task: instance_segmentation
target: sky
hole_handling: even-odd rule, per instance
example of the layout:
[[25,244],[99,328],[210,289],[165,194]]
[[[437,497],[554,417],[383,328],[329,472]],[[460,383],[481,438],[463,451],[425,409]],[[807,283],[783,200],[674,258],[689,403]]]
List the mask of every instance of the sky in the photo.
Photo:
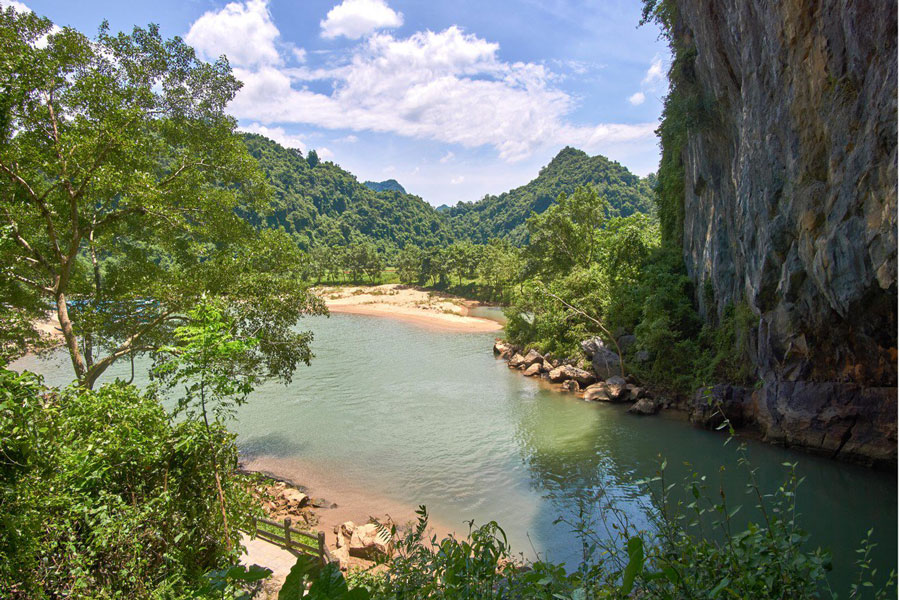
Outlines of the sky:
[[114,32],[157,22],[164,37],[181,36],[207,61],[225,55],[244,86],[227,109],[238,121],[241,130],[259,133],[305,152],[314,148],[322,159],[334,161],[363,181],[393,179],[434,205],[472,201],[525,184],[566,145],[607,156],[642,176],[656,170],[660,156],[655,130],[661,111],[670,54],[655,25],[639,26],[641,0],[240,0],[232,2],[209,0],[28,0],[24,2],[0,1],[27,9],[93,36],[105,18]]

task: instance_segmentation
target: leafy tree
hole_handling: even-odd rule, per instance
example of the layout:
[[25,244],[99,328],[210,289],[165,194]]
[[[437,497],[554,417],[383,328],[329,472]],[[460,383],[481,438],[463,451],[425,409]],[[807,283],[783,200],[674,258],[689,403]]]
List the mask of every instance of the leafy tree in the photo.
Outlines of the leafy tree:
[[591,157],[582,151],[567,147],[560,151],[548,165],[542,168],[538,176],[528,184],[496,196],[488,196],[475,203],[460,203],[446,211],[449,226],[456,239],[465,239],[478,243],[486,243],[493,238],[504,238],[520,246],[527,243],[529,233],[525,224],[532,214],[541,214],[555,203],[561,194],[572,195],[578,187],[592,188],[609,202],[604,216],[629,216],[635,213],[650,214],[654,213],[654,192],[648,182],[629,172],[627,168],[602,156]]
[[[198,420],[172,420],[156,396],[123,384],[110,384],[93,391],[74,386],[64,390],[46,389],[35,375],[0,371],[0,598],[70,598],[79,600],[115,598],[188,598],[203,585],[203,574],[239,560],[240,536],[235,527],[244,526],[253,506],[246,480],[236,472],[238,455],[233,436],[214,423],[208,432]],[[217,505],[217,486],[223,490],[232,527],[226,534]],[[221,480],[217,482],[210,458],[210,431],[222,466]]]
[[254,338],[240,339],[237,335],[236,323],[214,302],[203,299],[200,304],[187,313],[188,322],[175,329],[174,335],[177,345],[160,348],[156,355],[159,362],[153,373],[167,382],[169,386],[183,385],[184,394],[179,397],[179,409],[190,418],[195,418],[195,411],[199,411],[206,432],[223,522],[226,542],[230,544],[227,506],[222,485],[222,467],[219,462],[217,440],[210,423],[210,411],[216,425],[223,426],[224,420],[232,415],[235,407],[243,404],[255,385],[265,374],[259,371],[252,352],[260,341]]
[[319,158],[317,152],[314,150],[309,150],[307,157],[307,162],[310,168],[314,168],[320,163]]
[[[320,309],[299,281],[297,247],[275,231],[258,234],[234,212],[238,209],[265,211],[268,189],[224,108],[240,87],[224,58],[212,64],[202,63],[181,39],[163,40],[155,26],[113,36],[104,23],[94,41],[68,27],[52,35],[50,21],[8,8],[0,12],[0,88],[4,89],[0,124],[0,253],[2,289],[15,288],[18,308],[33,319],[55,310],[78,382],[90,388],[113,361],[164,345],[186,309],[203,293],[231,299],[238,325],[260,337],[259,356],[273,372],[288,377],[299,360],[308,359],[307,336],[291,331],[299,314]],[[36,42],[49,33],[46,46]]]
[[399,252],[396,261],[397,271],[401,282],[407,284],[420,283],[421,276],[422,254],[422,250],[416,246],[412,245],[408,245]]

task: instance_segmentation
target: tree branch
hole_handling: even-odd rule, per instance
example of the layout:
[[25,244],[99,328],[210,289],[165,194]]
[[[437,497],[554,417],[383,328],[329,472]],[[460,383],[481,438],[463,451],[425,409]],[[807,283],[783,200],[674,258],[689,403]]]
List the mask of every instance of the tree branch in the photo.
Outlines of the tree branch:
[[621,376],[625,379],[625,361],[620,347],[615,337],[599,320],[589,315],[585,312],[567,302],[557,295],[552,292],[542,283],[538,282],[542,291],[549,296],[555,299],[568,308],[586,318],[598,326],[604,334],[606,334],[615,344],[620,361]]
[[4,206],[3,212],[11,226],[12,232],[15,242],[28,252],[42,265],[48,270],[52,272],[51,266],[48,262],[38,250],[30,245],[21,234],[16,222]]
[[46,224],[49,238],[58,259],[62,260],[62,256],[59,245],[56,231],[49,208],[44,201],[46,194],[38,196],[31,186],[19,175],[13,171],[10,167],[0,161],[0,168],[8,174],[13,181],[25,188],[33,203],[37,206],[43,217]]

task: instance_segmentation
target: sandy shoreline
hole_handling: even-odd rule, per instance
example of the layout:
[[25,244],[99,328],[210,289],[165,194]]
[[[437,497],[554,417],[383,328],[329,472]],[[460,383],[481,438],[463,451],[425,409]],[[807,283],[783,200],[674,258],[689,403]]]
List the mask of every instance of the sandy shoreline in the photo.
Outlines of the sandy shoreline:
[[443,331],[476,332],[490,332],[502,330],[503,326],[497,322],[492,320],[468,315],[469,309],[478,306],[477,302],[467,300],[446,294],[421,290],[397,284],[388,284],[379,286],[331,287],[321,287],[314,290],[325,302],[329,310],[336,313],[345,313],[392,318]]
[[[383,521],[388,516],[398,527],[417,520],[416,507],[392,498],[377,495],[362,482],[349,482],[333,471],[300,459],[262,456],[242,461],[241,465],[244,469],[283,480],[301,489],[312,498],[321,498],[338,506],[316,509],[318,524],[313,528],[325,532],[327,545],[334,549],[336,542],[335,527],[350,520],[359,525],[367,523],[371,517]],[[454,525],[440,522],[431,517],[429,521],[429,530],[440,538],[455,532],[465,532],[463,524]]]

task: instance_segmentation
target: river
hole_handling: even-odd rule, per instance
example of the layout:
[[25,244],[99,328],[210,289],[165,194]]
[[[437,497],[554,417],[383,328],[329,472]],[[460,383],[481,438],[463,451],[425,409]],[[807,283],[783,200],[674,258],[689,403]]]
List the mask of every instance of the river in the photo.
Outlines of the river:
[[[345,498],[381,498],[386,507],[426,505],[436,520],[464,530],[463,522],[496,520],[505,530],[515,551],[574,564],[582,550],[569,525],[553,523],[559,517],[576,521],[580,505],[614,502],[633,522],[646,525],[650,502],[645,489],[634,482],[654,474],[662,457],[667,457],[669,481],[676,481],[692,470],[707,476],[715,494],[721,481],[732,504],[745,504],[739,519],[752,515],[753,500],[743,493],[746,471],[737,464],[737,442],[723,446],[724,434],[700,430],[671,417],[638,417],[626,413],[624,406],[585,402],[509,370],[491,351],[493,334],[440,332],[390,319],[343,314],[305,319],[302,325],[315,331],[313,365],[299,370],[289,386],[270,383],[258,388],[231,424],[246,459],[311,485],[314,495],[324,490],[340,503]],[[858,544],[870,527],[875,527],[875,560],[882,572],[897,566],[897,477],[751,441],[746,446],[764,491],[773,491],[782,480],[788,460],[805,479],[797,495],[800,520],[815,545],[829,548],[834,556],[833,582],[844,596]],[[41,372],[50,385],[66,384],[72,377],[66,353],[60,350],[41,360],[28,355],[11,366]],[[128,377],[128,363],[118,363],[104,378]],[[136,383],[145,382],[145,362],[138,368]]]

